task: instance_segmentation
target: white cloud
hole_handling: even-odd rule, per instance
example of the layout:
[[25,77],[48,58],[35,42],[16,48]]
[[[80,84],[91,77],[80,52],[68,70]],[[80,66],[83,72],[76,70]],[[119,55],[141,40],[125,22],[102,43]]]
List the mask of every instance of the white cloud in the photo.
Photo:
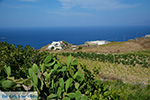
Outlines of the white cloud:
[[101,10],[110,10],[122,8],[130,8],[139,6],[141,4],[123,4],[119,2],[116,0],[117,1],[111,0],[57,0],[62,4],[64,9],[70,9],[76,6],[78,6],[82,8],[90,9]]

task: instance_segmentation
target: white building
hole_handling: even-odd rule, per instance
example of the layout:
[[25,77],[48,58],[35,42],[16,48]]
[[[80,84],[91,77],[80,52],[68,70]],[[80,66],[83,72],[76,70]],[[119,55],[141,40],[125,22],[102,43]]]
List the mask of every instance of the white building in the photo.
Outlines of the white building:
[[71,47],[73,51],[77,49],[77,46],[76,45],[72,45]]
[[109,42],[105,41],[100,41],[96,40],[98,41],[89,41],[84,44],[93,45],[103,45]]
[[149,38],[150,38],[150,35],[147,35],[144,37]]
[[58,41],[58,42],[53,41],[52,44],[50,44],[47,48],[47,50],[51,50],[53,47],[53,50],[62,50],[62,44],[63,42],[62,41]]

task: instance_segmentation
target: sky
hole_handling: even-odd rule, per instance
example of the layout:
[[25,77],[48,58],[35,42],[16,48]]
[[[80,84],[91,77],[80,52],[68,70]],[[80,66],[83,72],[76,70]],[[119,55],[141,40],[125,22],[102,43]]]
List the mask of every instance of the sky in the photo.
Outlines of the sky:
[[0,0],[0,28],[5,27],[65,27],[84,26],[150,26],[150,0]]

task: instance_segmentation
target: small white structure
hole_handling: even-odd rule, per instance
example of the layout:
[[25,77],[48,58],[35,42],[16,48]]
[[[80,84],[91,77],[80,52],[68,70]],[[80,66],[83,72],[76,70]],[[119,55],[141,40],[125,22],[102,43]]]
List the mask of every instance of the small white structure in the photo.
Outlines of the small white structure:
[[89,41],[84,44],[93,45],[103,45],[109,42],[105,41],[100,41],[96,40],[98,41]]
[[147,35],[144,37],[149,38],[150,38],[150,35]]
[[50,49],[57,50],[62,50],[62,44],[63,42],[62,41],[58,41],[58,42],[53,41],[52,44],[47,47],[47,50],[52,50]]
[[73,51],[77,49],[77,46],[76,45],[72,45],[71,47]]
[[73,51],[77,49],[78,48],[72,48]]

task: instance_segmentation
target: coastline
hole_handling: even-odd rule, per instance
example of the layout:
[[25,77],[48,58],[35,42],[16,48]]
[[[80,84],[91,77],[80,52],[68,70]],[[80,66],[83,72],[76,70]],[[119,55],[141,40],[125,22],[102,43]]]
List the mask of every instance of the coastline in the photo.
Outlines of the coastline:
[[[37,50],[46,45],[53,42],[54,41],[59,41],[64,40],[71,44],[81,45],[88,41],[103,40],[118,42],[127,41],[130,39],[133,39],[137,37],[141,37],[147,35],[145,34],[150,34],[150,28],[148,27],[141,26],[129,27],[119,27],[115,26],[117,27],[71,27],[69,28],[65,27],[59,28],[61,27],[49,28],[16,28],[0,29],[0,37],[6,37],[5,41],[8,43],[12,43],[16,45],[20,45],[18,44],[25,46],[25,45],[29,45]],[[2,41],[1,39],[0,41]]]

